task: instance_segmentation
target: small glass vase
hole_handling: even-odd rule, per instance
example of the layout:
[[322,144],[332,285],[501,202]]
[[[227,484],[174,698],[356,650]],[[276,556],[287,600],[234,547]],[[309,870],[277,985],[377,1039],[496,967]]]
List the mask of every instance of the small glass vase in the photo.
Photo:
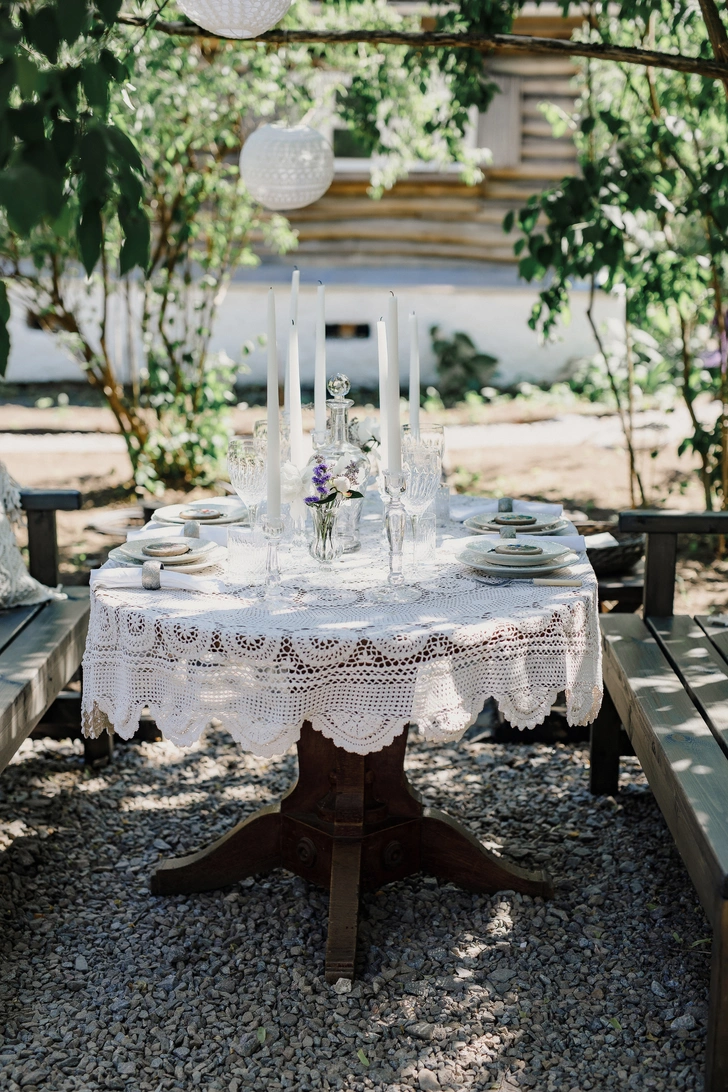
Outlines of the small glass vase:
[[342,555],[344,547],[344,540],[338,532],[339,503],[332,504],[319,504],[310,506],[313,524],[313,537],[309,546],[309,551],[312,557],[324,564],[330,564]]
[[[351,474],[352,488],[359,492],[365,493],[371,469],[368,455],[348,439],[349,430],[348,413],[354,403],[346,397],[350,388],[348,377],[338,373],[329,381],[328,388],[332,397],[327,401],[330,417],[330,428],[327,434],[316,436],[314,454],[309,465],[323,459],[330,467],[339,466],[337,473]],[[347,554],[361,549],[360,532],[360,522],[364,498],[350,498],[342,502],[338,525],[338,534],[342,541],[342,548]]]

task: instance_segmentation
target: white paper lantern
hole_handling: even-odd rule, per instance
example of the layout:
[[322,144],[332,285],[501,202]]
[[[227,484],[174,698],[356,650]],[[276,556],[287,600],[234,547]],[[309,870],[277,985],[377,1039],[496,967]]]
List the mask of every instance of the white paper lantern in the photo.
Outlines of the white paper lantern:
[[222,37],[241,39],[256,37],[275,26],[284,16],[290,8],[292,0],[178,0],[178,5],[186,15],[204,29]]
[[305,125],[286,127],[281,123],[263,124],[245,141],[240,158],[240,169],[243,180],[251,196],[269,210],[282,211],[301,208],[316,201],[328,190],[334,175],[334,159],[332,147],[319,132]]

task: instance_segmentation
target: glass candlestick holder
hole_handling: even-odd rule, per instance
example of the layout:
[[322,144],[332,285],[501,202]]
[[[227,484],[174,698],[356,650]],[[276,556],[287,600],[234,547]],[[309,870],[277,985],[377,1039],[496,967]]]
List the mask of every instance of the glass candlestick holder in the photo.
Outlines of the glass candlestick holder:
[[265,579],[265,597],[281,598],[281,581],[278,552],[284,529],[283,519],[274,519],[266,516],[263,521],[263,532],[267,545]]
[[385,519],[389,550],[389,572],[387,584],[383,587],[371,589],[368,593],[368,598],[374,601],[393,604],[413,602],[420,598],[422,593],[419,589],[405,585],[403,571],[403,550],[407,516],[401,499],[406,489],[406,476],[400,472],[385,471],[384,477],[386,493],[389,499]]

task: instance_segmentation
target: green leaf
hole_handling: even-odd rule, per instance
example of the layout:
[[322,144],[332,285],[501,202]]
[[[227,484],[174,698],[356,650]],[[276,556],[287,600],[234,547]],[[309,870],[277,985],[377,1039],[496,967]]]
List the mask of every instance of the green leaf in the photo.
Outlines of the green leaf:
[[109,76],[107,71],[100,63],[88,61],[82,67],[82,82],[85,94],[90,105],[105,113],[108,106],[109,94]]
[[101,217],[102,203],[97,200],[92,200],[85,207],[77,229],[77,236],[81,254],[82,262],[88,276],[90,276],[100,256],[102,241],[102,222]]
[[76,129],[73,123],[60,120],[56,120],[51,137],[51,145],[59,164],[63,167],[67,163],[73,151],[76,135]]
[[6,285],[4,281],[0,281],[0,376],[5,377],[10,350],[10,337],[8,327],[10,316],[10,307],[8,298]]
[[622,1030],[622,1025],[617,1017],[613,1017],[609,1019],[609,1023],[615,1030],[620,1031]]
[[101,16],[105,23],[110,24],[116,20],[121,7],[122,0],[96,0],[96,5]]
[[117,82],[121,82],[127,75],[127,69],[109,49],[102,49],[100,56],[100,62],[103,68],[107,73],[111,80]]
[[60,31],[64,40],[69,43],[74,42],[81,34],[87,23],[89,13],[87,0],[60,0],[57,6],[57,17]]
[[44,115],[41,106],[37,104],[25,103],[17,109],[9,110],[7,114],[8,122],[12,131],[20,140],[28,142],[41,142],[44,138]]
[[16,65],[12,57],[4,61],[0,65],[0,101],[3,105],[7,104],[8,100],[15,85],[16,79]]
[[82,138],[79,151],[82,170],[86,176],[86,183],[90,192],[94,197],[101,198],[105,197],[108,186],[108,180],[106,175],[107,159],[107,147],[103,133],[99,127],[93,126]]
[[106,130],[108,138],[114,149],[133,169],[139,172],[143,172],[143,166],[142,161],[136,147],[126,134],[120,129],[113,125],[109,125]]
[[260,1044],[264,1044],[266,1040],[266,1030],[263,1026],[257,1029],[257,1039]]
[[512,230],[514,225],[515,215],[514,210],[510,210],[506,215],[503,221],[503,231],[506,233],[510,233]]
[[53,64],[57,63],[58,51],[61,37],[55,9],[49,5],[42,8],[32,17],[24,21],[28,38],[35,47]]
[[0,205],[4,206],[12,223],[13,229],[26,236],[31,230],[44,216],[46,209],[46,184],[43,175],[31,166],[25,164],[0,171]]
[[519,275],[526,280],[530,281],[536,276],[540,269],[540,264],[533,256],[527,256],[519,262]]
[[359,1060],[364,1066],[369,1067],[370,1063],[363,1049],[359,1048],[357,1052],[357,1056]]
[[150,227],[149,222],[141,206],[130,208],[123,200],[119,207],[119,219],[125,238],[120,255],[120,275],[124,275],[136,266],[143,270],[147,267],[149,261],[150,239]]
[[18,85],[22,98],[26,99],[30,98],[41,89],[43,81],[43,75],[33,61],[24,50],[17,52],[15,58],[16,74]]

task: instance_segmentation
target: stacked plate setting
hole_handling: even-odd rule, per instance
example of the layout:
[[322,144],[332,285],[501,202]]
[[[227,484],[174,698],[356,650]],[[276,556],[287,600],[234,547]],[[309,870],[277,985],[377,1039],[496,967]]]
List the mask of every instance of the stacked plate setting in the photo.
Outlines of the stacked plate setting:
[[523,536],[518,539],[498,539],[485,542],[469,541],[458,556],[460,562],[489,576],[522,579],[547,576],[561,571],[578,560],[576,553],[568,547],[555,542],[539,540],[530,536]]
[[498,533],[506,527],[514,529],[517,534],[524,533],[531,535],[558,535],[571,527],[569,521],[560,516],[539,515],[513,512],[483,513],[471,517],[464,521],[464,526],[480,534],[489,534]]
[[165,506],[155,510],[153,522],[177,526],[193,520],[199,522],[201,526],[215,526],[248,523],[248,513],[244,504],[236,497],[222,497],[211,501],[201,500]]
[[221,564],[225,557],[227,551],[213,542],[198,538],[176,537],[167,539],[158,535],[137,538],[118,547],[110,552],[109,558],[126,566],[141,566],[145,561],[154,560],[160,561],[166,567],[178,572],[191,573],[203,572],[215,565]]

